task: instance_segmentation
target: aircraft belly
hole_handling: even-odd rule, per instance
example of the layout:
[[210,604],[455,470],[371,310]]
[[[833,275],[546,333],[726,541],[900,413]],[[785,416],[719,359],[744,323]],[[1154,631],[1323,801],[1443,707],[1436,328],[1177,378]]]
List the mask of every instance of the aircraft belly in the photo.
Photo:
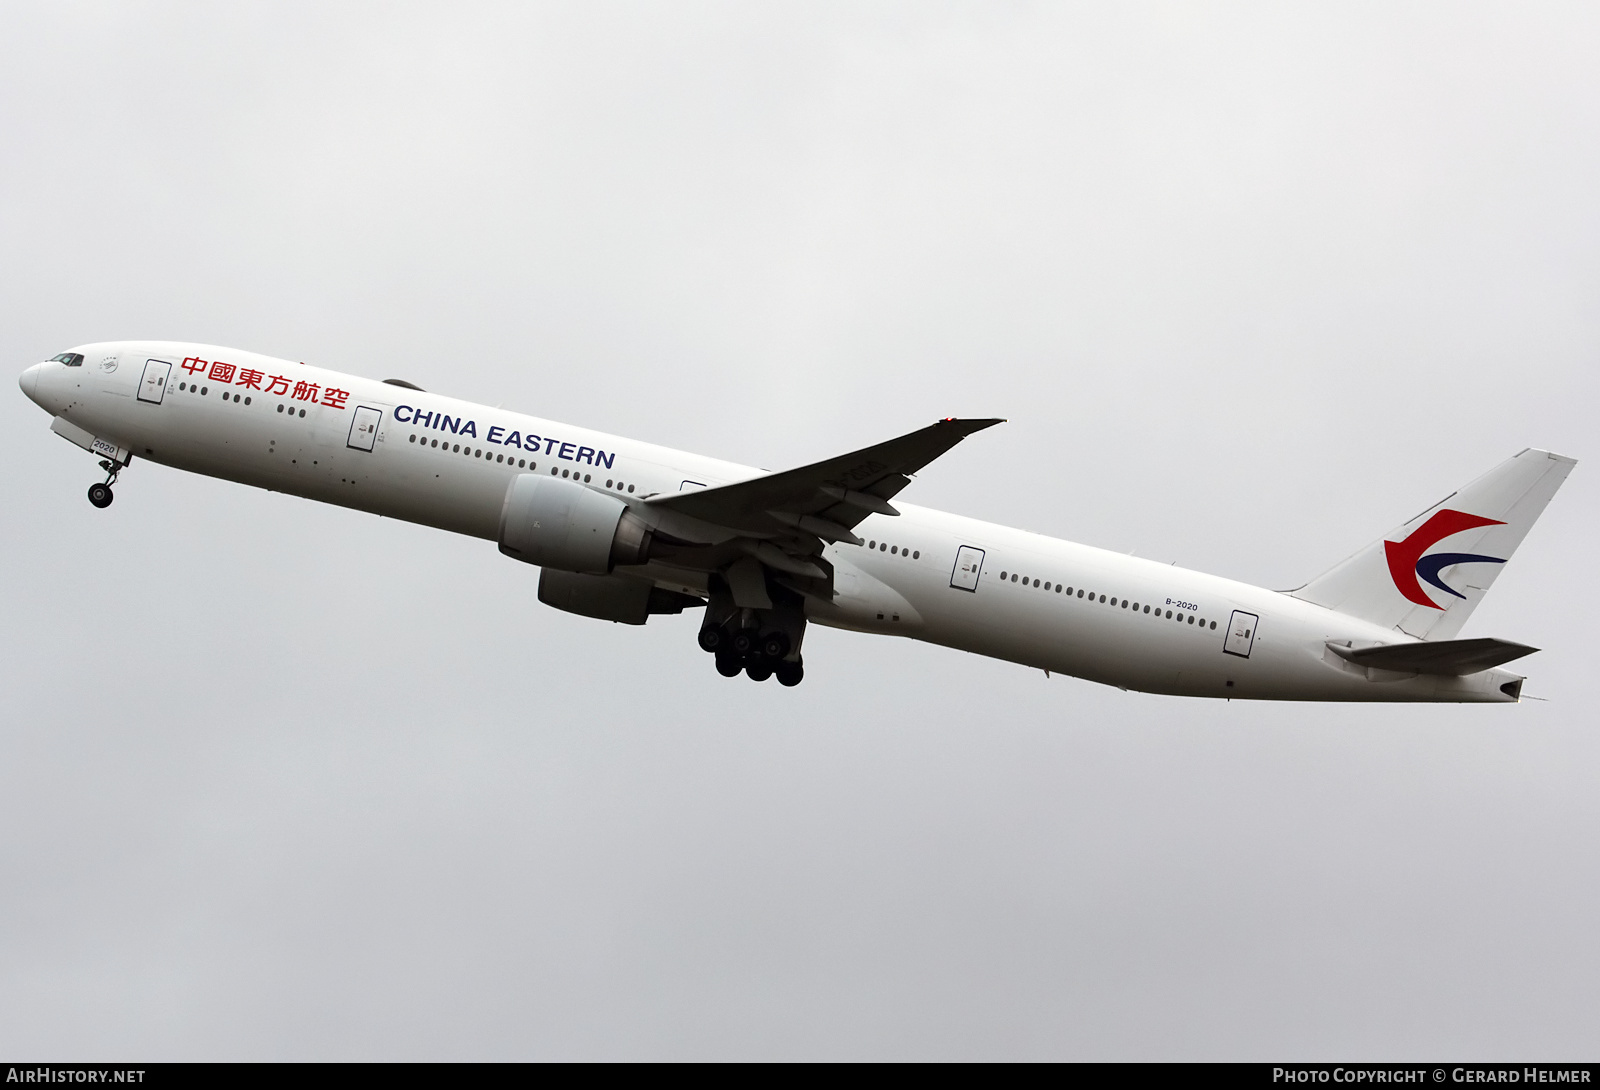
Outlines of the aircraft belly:
[[495,537],[507,473],[435,458],[430,460],[414,449],[394,453],[387,442],[378,442],[372,452],[346,448],[347,415],[318,414],[304,421],[271,415],[185,400],[190,395],[174,392],[163,406],[144,405],[131,399],[87,400],[70,411],[73,422],[97,434],[116,436],[136,457],[191,472],[488,539]]

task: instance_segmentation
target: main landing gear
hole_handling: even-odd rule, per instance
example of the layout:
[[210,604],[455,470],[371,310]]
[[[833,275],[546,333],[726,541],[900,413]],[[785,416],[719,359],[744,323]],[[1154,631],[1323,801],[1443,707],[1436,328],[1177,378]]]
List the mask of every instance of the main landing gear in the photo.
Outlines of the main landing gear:
[[105,482],[91,485],[87,493],[89,501],[96,508],[103,509],[111,505],[114,499],[114,494],[111,487],[116,481],[122,466],[115,462],[108,460],[102,460],[99,466],[107,472],[107,478]]
[[774,677],[785,687],[797,686],[804,678],[803,660],[798,652],[799,639],[803,638],[805,624],[797,594],[792,601],[780,598],[771,609],[753,610],[734,607],[724,594],[714,592],[698,637],[699,647],[715,656],[716,671],[726,677],[737,677],[741,672],[757,683]]
[[698,637],[701,648],[715,656],[716,669],[723,677],[737,677],[742,671],[752,680],[759,682],[775,677],[782,686],[792,687],[800,683],[804,675],[803,661],[797,656],[791,661],[788,657],[791,648],[787,636],[781,632],[762,634],[759,628],[712,625],[702,629]]

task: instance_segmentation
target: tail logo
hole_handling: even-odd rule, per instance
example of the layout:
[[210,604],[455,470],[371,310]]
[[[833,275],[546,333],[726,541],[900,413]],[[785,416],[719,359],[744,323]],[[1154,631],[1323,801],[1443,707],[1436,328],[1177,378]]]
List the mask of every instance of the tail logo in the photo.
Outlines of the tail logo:
[[1444,568],[1461,563],[1504,563],[1506,559],[1466,553],[1438,553],[1422,555],[1430,548],[1445,538],[1467,530],[1485,526],[1504,525],[1502,521],[1485,518],[1450,509],[1444,509],[1437,512],[1403,540],[1384,542],[1387,561],[1394,583],[1403,596],[1413,603],[1435,609],[1443,609],[1424,592],[1418,577],[1454,597],[1464,599],[1463,595],[1442,581],[1440,574]]

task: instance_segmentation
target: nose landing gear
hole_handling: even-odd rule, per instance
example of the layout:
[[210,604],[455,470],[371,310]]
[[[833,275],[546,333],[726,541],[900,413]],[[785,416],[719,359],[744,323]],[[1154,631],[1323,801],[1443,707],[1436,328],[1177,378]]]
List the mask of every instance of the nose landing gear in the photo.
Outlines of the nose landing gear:
[[91,485],[87,494],[90,503],[98,509],[103,509],[109,506],[114,500],[114,494],[111,487],[116,481],[122,466],[118,463],[108,460],[102,460],[99,466],[107,472],[107,478],[105,482]]

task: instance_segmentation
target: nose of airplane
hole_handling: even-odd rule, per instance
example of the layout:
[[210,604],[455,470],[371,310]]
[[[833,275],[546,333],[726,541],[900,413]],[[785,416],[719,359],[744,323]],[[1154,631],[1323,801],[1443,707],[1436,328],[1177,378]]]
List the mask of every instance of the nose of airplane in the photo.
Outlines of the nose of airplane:
[[26,396],[37,403],[35,392],[38,382],[39,375],[43,368],[44,364],[35,364],[24,371],[19,380],[19,385]]

